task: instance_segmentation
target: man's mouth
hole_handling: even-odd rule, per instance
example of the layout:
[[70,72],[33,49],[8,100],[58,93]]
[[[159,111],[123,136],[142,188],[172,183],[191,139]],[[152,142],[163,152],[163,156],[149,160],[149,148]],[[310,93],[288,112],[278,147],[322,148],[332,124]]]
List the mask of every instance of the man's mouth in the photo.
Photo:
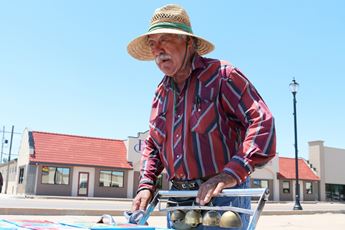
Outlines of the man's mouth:
[[171,56],[167,54],[160,54],[156,56],[155,60],[157,64],[165,63],[166,62],[170,60],[171,58]]

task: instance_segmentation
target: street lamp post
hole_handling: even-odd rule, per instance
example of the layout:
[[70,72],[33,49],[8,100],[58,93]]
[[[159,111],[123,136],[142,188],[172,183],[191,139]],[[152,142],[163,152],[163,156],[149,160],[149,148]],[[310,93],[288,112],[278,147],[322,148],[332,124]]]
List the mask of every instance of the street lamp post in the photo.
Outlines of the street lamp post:
[[294,114],[293,112],[294,118],[294,125],[295,149],[295,170],[296,176],[295,195],[295,204],[293,210],[302,210],[302,207],[300,203],[300,190],[299,183],[298,164],[298,155],[297,136],[297,123],[296,104],[296,95],[299,85],[295,80],[296,79],[293,79],[289,86],[290,86],[290,89],[293,95],[293,108]]

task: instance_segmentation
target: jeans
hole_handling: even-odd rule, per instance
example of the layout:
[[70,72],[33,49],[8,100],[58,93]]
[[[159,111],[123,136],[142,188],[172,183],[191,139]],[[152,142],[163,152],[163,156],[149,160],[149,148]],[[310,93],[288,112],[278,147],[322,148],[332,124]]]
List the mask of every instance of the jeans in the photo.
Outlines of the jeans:
[[[212,200],[213,205],[216,206],[227,206],[232,205],[232,206],[241,208],[250,209],[251,207],[251,197],[245,196],[247,197],[214,197]],[[247,229],[250,219],[250,215],[241,213],[238,214],[240,215],[242,222],[242,227],[240,228],[228,228],[234,230]],[[203,229],[208,230],[223,230],[226,228],[223,228],[215,226],[204,226],[200,224],[195,228],[192,229],[201,230]],[[190,199],[191,198],[182,198],[182,201],[179,197],[178,200],[174,201],[178,201],[180,205],[185,205],[190,206],[194,200],[194,198]],[[250,181],[248,177],[247,180],[243,183],[233,188],[234,189],[238,188],[239,189],[249,188],[249,185]],[[173,224],[168,213],[167,218],[167,227],[169,228],[173,228]],[[174,191],[174,188],[170,189]]]

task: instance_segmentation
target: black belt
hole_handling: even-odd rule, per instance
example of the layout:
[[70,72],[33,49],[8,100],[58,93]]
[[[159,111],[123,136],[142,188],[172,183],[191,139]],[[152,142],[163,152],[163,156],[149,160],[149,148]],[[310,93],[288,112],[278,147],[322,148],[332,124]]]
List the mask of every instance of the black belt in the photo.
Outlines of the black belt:
[[201,178],[189,180],[184,180],[172,179],[171,182],[173,187],[178,190],[198,190],[200,185],[204,182],[211,178],[212,177],[213,177],[217,174],[212,174],[214,175],[211,175]]
[[[171,180],[172,186],[172,190],[198,190],[202,182],[203,184],[203,180],[199,179],[194,179],[196,180]],[[167,207],[174,206],[192,206],[195,202],[195,197],[171,197],[173,198],[169,198],[167,203]]]

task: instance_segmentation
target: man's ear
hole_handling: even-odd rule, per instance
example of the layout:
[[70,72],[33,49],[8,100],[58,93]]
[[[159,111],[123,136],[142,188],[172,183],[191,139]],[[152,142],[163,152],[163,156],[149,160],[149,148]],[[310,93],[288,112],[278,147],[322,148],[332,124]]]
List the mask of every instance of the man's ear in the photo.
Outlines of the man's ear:
[[195,50],[197,50],[197,46],[198,42],[197,38],[192,37],[188,36],[187,38],[188,44],[192,46],[194,49]]

